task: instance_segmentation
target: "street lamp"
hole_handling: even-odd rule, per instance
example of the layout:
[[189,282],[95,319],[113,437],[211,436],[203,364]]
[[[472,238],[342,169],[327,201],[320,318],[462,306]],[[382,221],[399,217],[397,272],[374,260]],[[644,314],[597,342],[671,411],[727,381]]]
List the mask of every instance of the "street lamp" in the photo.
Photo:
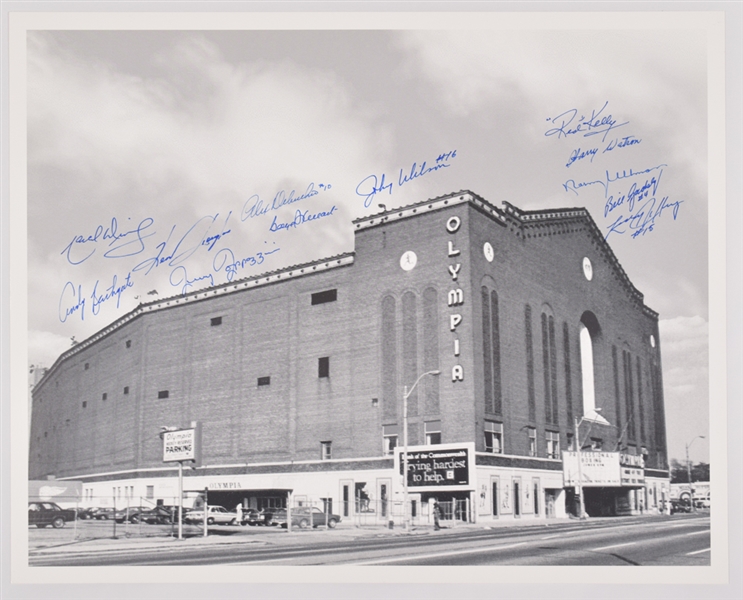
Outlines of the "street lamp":
[[586,437],[587,439],[594,422],[598,422],[609,426],[609,422],[598,414],[603,409],[599,408],[594,408],[594,416],[590,418],[584,415],[580,420],[574,418],[575,433],[576,453],[578,465],[578,479],[575,487],[579,498],[579,517],[581,520],[585,519],[585,509],[582,485],[582,475],[581,454],[582,444],[580,438],[579,427],[584,420],[592,422]]
[[408,506],[408,436],[407,413],[407,400],[423,377],[428,375],[433,376],[438,376],[442,372],[439,370],[433,370],[421,374],[409,390],[407,386],[404,387],[403,404],[403,482],[404,498],[403,502],[404,520],[404,530],[410,531],[407,506]]
[[705,439],[705,435],[698,435],[685,445],[686,454],[687,472],[688,479],[690,488],[690,498],[692,510],[695,513],[696,509],[694,501],[694,492],[691,473],[691,465],[689,457],[689,449],[695,440],[699,438]]

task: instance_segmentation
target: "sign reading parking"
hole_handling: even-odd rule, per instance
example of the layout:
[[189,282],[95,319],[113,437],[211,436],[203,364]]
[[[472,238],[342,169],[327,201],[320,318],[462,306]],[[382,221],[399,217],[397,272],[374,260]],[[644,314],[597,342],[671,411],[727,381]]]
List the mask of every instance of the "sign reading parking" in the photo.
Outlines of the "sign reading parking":
[[197,450],[196,429],[183,429],[185,430],[169,431],[164,433],[163,438],[163,462],[170,462],[196,460],[197,456]]

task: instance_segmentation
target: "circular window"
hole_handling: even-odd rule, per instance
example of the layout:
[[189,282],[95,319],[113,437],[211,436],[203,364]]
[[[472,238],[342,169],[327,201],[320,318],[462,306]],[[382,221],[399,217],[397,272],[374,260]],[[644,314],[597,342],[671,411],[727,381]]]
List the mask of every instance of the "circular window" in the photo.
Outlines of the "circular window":
[[412,270],[416,266],[417,262],[417,255],[412,251],[407,251],[400,257],[400,266],[403,270],[408,271]]
[[493,262],[494,258],[494,250],[492,245],[488,242],[486,242],[483,247],[484,256],[488,262]]
[[591,281],[593,276],[593,270],[591,262],[588,257],[584,257],[582,267],[583,265],[583,271],[585,276],[588,281]]

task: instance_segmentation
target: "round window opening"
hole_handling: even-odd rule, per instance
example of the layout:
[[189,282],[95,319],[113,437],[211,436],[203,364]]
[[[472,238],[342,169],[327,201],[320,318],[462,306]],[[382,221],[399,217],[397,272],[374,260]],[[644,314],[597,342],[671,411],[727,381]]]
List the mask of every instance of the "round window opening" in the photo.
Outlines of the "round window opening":
[[588,257],[584,257],[583,262],[583,271],[585,276],[588,281],[591,281],[593,276],[593,270],[591,262]]
[[411,251],[407,251],[400,257],[400,266],[403,270],[408,271],[412,270],[416,266],[417,262],[417,256],[415,252]]
[[488,242],[486,242],[483,247],[484,256],[488,262],[493,262],[494,258],[494,250],[492,245]]

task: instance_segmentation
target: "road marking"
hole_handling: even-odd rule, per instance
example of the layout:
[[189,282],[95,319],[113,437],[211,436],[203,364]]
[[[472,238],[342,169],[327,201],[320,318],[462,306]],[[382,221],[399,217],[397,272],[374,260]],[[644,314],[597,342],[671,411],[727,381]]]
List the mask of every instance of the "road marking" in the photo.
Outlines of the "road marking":
[[705,549],[699,550],[686,553],[687,556],[689,556],[711,551],[711,548],[707,548]]
[[508,549],[517,547],[527,545],[527,541],[503,546],[485,547],[454,551],[417,555],[408,555],[399,557],[380,559],[376,560],[350,563],[342,563],[345,565],[359,566],[381,564],[387,564],[392,562],[413,561],[433,558],[437,558],[467,554],[480,553]]
[[638,542],[626,542],[628,543],[617,544],[596,548],[595,548],[591,551],[599,551],[616,548],[634,545]]
[[707,534],[710,532],[707,530],[700,530],[702,531],[698,531],[687,533],[686,532],[685,536],[689,536],[701,534]]

